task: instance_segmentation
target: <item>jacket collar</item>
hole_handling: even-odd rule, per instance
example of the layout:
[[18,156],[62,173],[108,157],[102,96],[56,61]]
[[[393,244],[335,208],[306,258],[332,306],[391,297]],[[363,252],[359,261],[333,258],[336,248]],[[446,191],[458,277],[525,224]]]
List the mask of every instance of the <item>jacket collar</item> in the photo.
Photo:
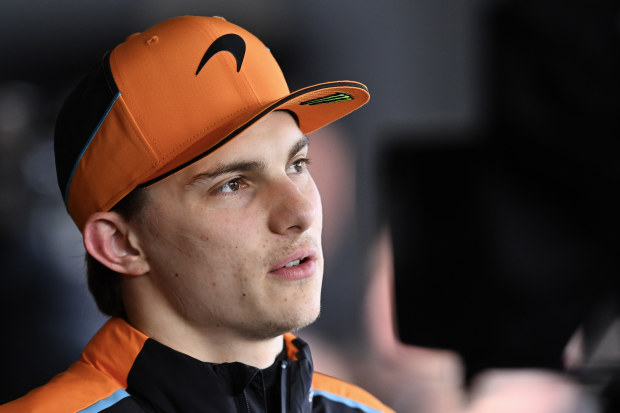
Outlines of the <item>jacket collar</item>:
[[[268,393],[274,395],[273,388],[267,388],[265,371],[240,363],[228,363],[218,364],[206,363],[174,350],[144,335],[121,319],[111,319],[97,334],[85,349],[82,358],[115,380],[142,404],[154,406],[160,411],[203,412],[206,405],[213,411],[234,411],[242,408],[246,412],[248,402],[263,412]],[[309,395],[311,391],[313,368],[310,351],[306,343],[291,334],[285,334],[284,339],[284,351],[274,362],[279,365],[271,367],[280,376],[280,363],[286,362],[285,394],[290,411],[310,411]],[[274,381],[279,394],[280,379]]]

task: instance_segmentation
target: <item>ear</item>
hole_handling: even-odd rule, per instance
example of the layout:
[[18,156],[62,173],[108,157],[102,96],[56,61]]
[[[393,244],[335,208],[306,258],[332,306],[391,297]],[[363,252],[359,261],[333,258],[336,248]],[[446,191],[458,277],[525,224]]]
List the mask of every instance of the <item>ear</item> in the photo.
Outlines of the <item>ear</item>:
[[98,212],[91,215],[82,230],[85,249],[91,256],[110,269],[119,273],[136,276],[144,274],[151,270],[144,254],[139,247],[138,243],[127,222],[122,216],[115,212]]

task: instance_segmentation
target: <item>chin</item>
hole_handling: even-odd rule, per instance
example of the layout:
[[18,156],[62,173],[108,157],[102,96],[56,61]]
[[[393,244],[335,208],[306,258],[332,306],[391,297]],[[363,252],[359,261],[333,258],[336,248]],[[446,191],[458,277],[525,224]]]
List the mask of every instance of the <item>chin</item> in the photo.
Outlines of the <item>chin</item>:
[[301,318],[293,325],[291,325],[287,332],[294,332],[306,327],[312,324],[319,318],[320,314],[320,306],[311,312],[307,313],[305,318]]
[[319,307],[311,311],[299,312],[296,314],[291,314],[287,317],[283,317],[277,320],[265,321],[259,329],[254,328],[254,338],[259,339],[268,339],[280,336],[286,333],[297,331],[308,326],[316,321],[320,314],[320,307]]

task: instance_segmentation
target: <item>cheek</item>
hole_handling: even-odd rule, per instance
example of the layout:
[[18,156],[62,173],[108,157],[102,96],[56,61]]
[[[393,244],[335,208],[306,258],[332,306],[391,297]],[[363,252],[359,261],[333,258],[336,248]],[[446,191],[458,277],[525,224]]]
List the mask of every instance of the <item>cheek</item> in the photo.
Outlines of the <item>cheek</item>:
[[320,193],[314,181],[312,179],[310,191],[308,196],[310,200],[316,209],[316,224],[322,229],[323,217],[323,212],[322,201]]
[[246,215],[236,218],[211,216],[212,220],[218,224],[203,228],[194,227],[195,234],[192,239],[187,242],[187,248],[193,251],[192,263],[194,267],[191,272],[196,272],[204,277],[212,278],[226,274],[229,279],[237,278],[239,274],[256,260],[253,249],[262,244],[255,239],[252,226],[253,220]]

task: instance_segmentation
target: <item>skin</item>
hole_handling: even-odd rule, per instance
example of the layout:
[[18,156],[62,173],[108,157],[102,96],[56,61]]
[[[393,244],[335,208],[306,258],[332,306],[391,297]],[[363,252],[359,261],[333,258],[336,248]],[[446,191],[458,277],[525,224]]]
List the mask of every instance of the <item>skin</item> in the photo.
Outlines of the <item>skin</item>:
[[[237,361],[263,368],[269,366],[283,347],[282,334],[311,324],[319,316],[323,263],[321,241],[322,219],[321,198],[307,167],[308,139],[301,133],[291,114],[275,111],[211,154],[149,187],[147,207],[141,216],[127,223],[114,212],[98,213],[90,219],[84,232],[87,249],[90,243],[96,258],[106,260],[111,268],[126,274],[123,287],[129,322],[139,330],[168,346],[201,360],[215,363]],[[293,269],[281,267],[299,258],[303,261]]]

